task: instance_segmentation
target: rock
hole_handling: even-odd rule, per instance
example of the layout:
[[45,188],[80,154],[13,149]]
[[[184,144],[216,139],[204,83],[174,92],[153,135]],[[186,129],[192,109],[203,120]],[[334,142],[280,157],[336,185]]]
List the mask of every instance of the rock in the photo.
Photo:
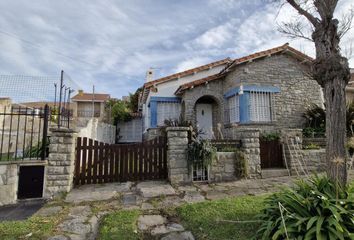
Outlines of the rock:
[[90,225],[86,224],[85,224],[80,220],[82,219],[73,219],[65,221],[59,225],[59,229],[60,229],[63,231],[80,235],[85,235],[90,232],[91,228]]
[[100,201],[107,200],[111,199],[117,195],[119,194],[117,193],[127,192],[131,190],[132,185],[131,181],[126,183],[112,183],[97,185],[98,184],[90,185],[85,185],[78,188],[72,190],[67,196],[65,200],[65,202],[75,203],[95,201]]
[[148,203],[142,203],[141,208],[143,210],[150,210],[154,209],[154,206],[152,204]]
[[194,186],[179,186],[178,189],[178,191],[184,192],[195,191],[198,189]]
[[157,226],[151,230],[151,234],[152,236],[161,235],[165,234],[169,232],[165,225],[159,225],[161,226]]
[[184,227],[182,225],[175,223],[171,223],[166,226],[166,227],[170,232],[175,231],[184,231]]
[[155,181],[148,181],[150,182],[145,182],[139,183],[136,187],[137,189],[144,198],[151,198],[161,196],[175,195],[176,193],[174,189],[173,189],[171,185],[165,182]]
[[176,206],[174,207],[182,205],[184,203],[182,199],[180,197],[176,196],[169,196],[167,197],[166,197],[159,202],[158,205],[161,208],[166,208],[174,206]]
[[69,238],[63,235],[55,235],[57,236],[53,236],[47,239],[48,240],[69,240]]
[[62,208],[61,206],[54,206],[52,207],[44,207],[37,211],[36,214],[38,216],[46,217],[55,215],[56,214],[63,209]]
[[122,199],[123,205],[136,205],[137,203],[137,196],[134,194],[124,194]]
[[195,191],[191,192],[186,192],[184,197],[183,200],[189,203],[201,202],[205,200],[204,196],[202,196],[199,192]]
[[194,240],[194,238],[191,232],[187,231],[189,232],[180,232],[182,233],[177,232],[173,232],[167,235],[160,239],[163,240]]
[[91,208],[88,206],[75,206],[77,207],[73,207],[70,209],[69,216],[76,218],[87,218],[92,212],[91,213]]
[[166,218],[165,218],[160,215],[143,215],[138,218],[138,226],[139,230],[143,230],[141,231],[147,230],[152,227],[164,224],[166,222]]

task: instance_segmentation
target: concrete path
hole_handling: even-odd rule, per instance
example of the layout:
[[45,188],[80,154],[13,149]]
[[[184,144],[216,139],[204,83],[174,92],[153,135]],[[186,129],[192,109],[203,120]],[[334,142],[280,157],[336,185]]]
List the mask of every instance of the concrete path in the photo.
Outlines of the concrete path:
[[45,203],[42,199],[38,200],[33,200],[21,201],[18,203],[13,205],[9,205],[0,207],[0,221],[1,221],[24,220],[30,217],[35,213],[41,208],[42,208]]

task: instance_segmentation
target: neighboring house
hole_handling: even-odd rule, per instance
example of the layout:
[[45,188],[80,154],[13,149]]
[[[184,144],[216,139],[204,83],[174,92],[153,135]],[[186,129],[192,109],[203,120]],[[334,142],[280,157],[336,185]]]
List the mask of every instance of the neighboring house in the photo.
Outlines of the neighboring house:
[[141,99],[142,111],[145,123],[144,130],[148,134],[153,129],[163,125],[165,119],[178,119],[180,115],[186,120],[192,121],[198,128],[203,130],[205,138],[213,138],[217,136],[231,137],[232,131],[227,130],[231,128],[237,129],[247,127],[259,128],[265,131],[270,131],[288,128],[299,128],[303,126],[304,120],[302,116],[307,107],[311,104],[323,105],[323,97],[322,90],[318,83],[309,76],[309,64],[313,59],[286,44],[281,46],[256,53],[233,60],[229,58],[145,83]]
[[91,93],[86,93],[81,90],[79,90],[78,94],[77,94],[71,98],[72,102],[73,116],[75,118],[82,118],[87,119],[94,118],[103,119],[108,117],[106,113],[105,112],[105,106],[106,102],[110,99],[110,95],[109,94]]

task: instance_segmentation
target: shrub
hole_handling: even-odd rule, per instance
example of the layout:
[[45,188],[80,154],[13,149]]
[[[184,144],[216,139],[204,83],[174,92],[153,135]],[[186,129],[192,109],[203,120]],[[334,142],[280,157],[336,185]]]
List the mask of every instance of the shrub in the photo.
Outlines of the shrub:
[[280,134],[276,132],[271,132],[273,133],[265,133],[260,136],[260,138],[264,141],[270,141],[279,140],[280,138]]
[[[275,240],[282,239],[344,239],[354,239],[354,209],[353,194],[351,190],[339,188],[326,177],[320,177],[316,176],[306,181],[298,181],[294,187],[284,189],[280,192],[272,195],[265,201],[265,207],[259,217],[262,221],[261,226],[254,239],[271,239]],[[281,215],[282,208],[283,220]]]

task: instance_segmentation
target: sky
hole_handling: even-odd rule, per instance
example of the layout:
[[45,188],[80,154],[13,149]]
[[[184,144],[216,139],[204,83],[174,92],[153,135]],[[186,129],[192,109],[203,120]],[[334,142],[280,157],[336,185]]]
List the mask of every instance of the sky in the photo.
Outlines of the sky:
[[[58,1],[48,0],[0,0],[1,13],[0,18],[0,75],[54,76],[59,78],[61,69],[73,80],[75,87],[90,91],[95,84],[95,92],[108,93],[118,98],[134,91],[144,83],[146,72],[150,67],[154,68],[154,79],[228,57],[237,58],[289,42],[292,46],[314,57],[314,44],[302,39],[292,40],[277,31],[277,25],[294,18],[298,15],[288,4],[281,8],[264,0],[148,0],[62,0]],[[354,58],[348,50],[354,40],[354,32],[352,28],[342,40],[341,49],[350,59],[350,66],[354,68]],[[351,8],[352,0],[340,0],[335,16],[339,18]]]

